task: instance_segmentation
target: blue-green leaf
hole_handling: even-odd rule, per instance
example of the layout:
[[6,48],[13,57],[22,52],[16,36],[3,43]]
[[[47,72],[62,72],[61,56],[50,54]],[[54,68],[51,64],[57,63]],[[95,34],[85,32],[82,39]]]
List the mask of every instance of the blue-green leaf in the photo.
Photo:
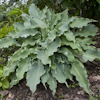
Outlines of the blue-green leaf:
[[70,25],[71,28],[77,27],[78,28],[82,28],[82,27],[87,25],[88,23],[93,22],[97,22],[94,20],[83,18],[77,18],[73,20],[73,21]]
[[56,81],[57,79],[59,83],[64,83],[68,86],[66,81],[67,77],[64,73],[64,65],[61,63],[56,63],[56,70],[51,69],[53,70],[51,70],[52,74],[52,76],[56,78]]
[[[46,51],[48,56],[54,55],[52,54],[57,51],[57,48],[61,46],[61,42],[59,38],[56,38],[55,40],[47,44],[47,50]],[[52,50],[52,48],[53,48],[53,49]]]
[[10,46],[17,45],[15,46],[20,46],[20,44],[16,43],[18,42],[13,39],[14,38],[7,37],[5,38],[0,39],[0,48],[8,48]]
[[29,13],[31,17],[37,18],[39,14],[40,10],[37,8],[39,7],[37,7],[33,4],[32,3],[29,7]]
[[83,58],[87,63],[88,59],[90,61],[96,60],[94,59],[99,59],[100,61],[100,50],[93,49],[89,49],[83,54]]
[[85,91],[89,94],[90,94],[89,87],[89,81],[87,79],[87,74],[86,69],[85,69],[83,64],[78,60],[76,60],[73,64],[72,62],[71,74],[75,75],[77,80],[78,82],[79,80],[79,85],[84,88]]
[[26,76],[28,87],[29,85],[30,89],[32,92],[33,94],[35,92],[37,84],[41,83],[40,82],[40,78],[45,72],[44,67],[42,63],[38,61],[39,62],[34,62],[34,63],[31,67],[29,71],[27,73],[27,78]]
[[49,55],[47,55],[45,50],[37,50],[37,55],[38,59],[40,59],[42,63],[46,65],[46,64],[50,64],[51,62],[48,56]]
[[32,29],[27,29],[23,30],[17,33],[15,37],[15,38],[24,37],[25,38],[29,36],[35,36],[38,32],[36,30]]
[[48,83],[50,88],[53,92],[53,96],[55,94],[57,86],[57,82],[56,82],[55,78],[53,78],[50,74],[50,76],[47,82]]

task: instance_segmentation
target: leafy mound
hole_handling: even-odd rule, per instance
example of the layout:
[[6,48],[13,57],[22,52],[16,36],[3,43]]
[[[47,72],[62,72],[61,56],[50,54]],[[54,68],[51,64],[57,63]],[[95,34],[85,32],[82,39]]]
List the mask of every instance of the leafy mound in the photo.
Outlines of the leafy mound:
[[23,22],[18,22],[14,24],[14,26],[16,30],[13,32],[9,32],[9,33],[5,38],[1,39],[0,40],[0,48],[2,49],[6,49],[10,48],[14,46],[18,47],[18,51],[17,49],[12,55],[9,60],[6,68],[5,69],[3,77],[5,78],[11,74],[11,80],[10,87],[14,87],[12,86],[20,82],[20,80],[24,78],[24,74],[26,77],[27,83],[33,93],[35,92],[37,84],[38,85],[41,81],[46,89],[46,87],[45,82],[49,85],[50,89],[53,90],[53,94],[55,94],[57,86],[57,81],[60,83],[65,83],[67,87],[68,85],[65,79],[69,79],[72,80],[73,75],[77,77],[75,78],[79,81],[79,85],[84,88],[84,89],[88,94],[89,92],[89,83],[87,79],[87,73],[82,63],[87,61],[91,61],[95,59],[100,59],[100,50],[92,46],[92,45],[96,43],[97,42],[92,41],[92,36],[95,36],[98,29],[95,25],[91,24],[88,23],[93,22],[95,22],[95,20],[88,19],[76,17],[68,17],[68,9],[67,9],[61,13],[56,14],[52,11],[45,7],[42,11],[37,8],[34,4],[31,4],[29,8],[29,15],[25,13],[22,13],[21,17],[22,15]]

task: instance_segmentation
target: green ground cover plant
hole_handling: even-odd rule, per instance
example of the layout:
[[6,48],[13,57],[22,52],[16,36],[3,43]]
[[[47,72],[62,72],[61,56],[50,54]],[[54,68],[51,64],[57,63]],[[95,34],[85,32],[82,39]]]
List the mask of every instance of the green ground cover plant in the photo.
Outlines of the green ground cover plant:
[[73,76],[76,76],[76,80],[78,81],[80,86],[84,88],[85,91],[89,94],[90,94],[89,87],[89,83],[87,79],[87,72],[83,64],[84,62],[96,60],[100,60],[100,50],[91,45],[93,45],[97,42],[93,41],[92,42],[92,37],[96,35],[98,28],[91,22],[95,22],[97,21],[91,19],[73,16],[74,17],[69,17],[68,14],[68,9],[67,9],[60,13],[55,13],[51,10],[46,7],[42,10],[38,9],[33,3],[29,7],[28,14],[23,12],[22,11],[21,17],[22,15],[23,22],[18,22],[14,24],[15,31],[9,32],[5,37],[5,38],[0,39],[0,50],[4,50],[8,49],[13,50],[13,48],[17,48],[13,54],[12,52],[10,59],[9,59],[4,71],[3,78],[4,79],[10,75],[11,82],[10,83],[10,88],[17,84],[21,80],[25,77],[26,77],[27,83],[31,90],[33,94],[34,93],[38,84],[39,84],[41,81],[46,89],[46,83],[48,84],[50,89],[53,91],[53,95],[55,94],[57,86],[57,81],[60,83],[65,83],[68,88],[68,85],[66,79],[73,81]]

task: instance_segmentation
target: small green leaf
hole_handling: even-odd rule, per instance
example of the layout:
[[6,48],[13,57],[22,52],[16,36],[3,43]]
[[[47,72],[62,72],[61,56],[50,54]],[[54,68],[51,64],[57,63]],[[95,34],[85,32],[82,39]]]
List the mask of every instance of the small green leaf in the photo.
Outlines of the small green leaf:
[[2,88],[5,89],[9,88],[9,81],[7,77],[6,80],[5,78],[2,82],[1,80],[2,86]]

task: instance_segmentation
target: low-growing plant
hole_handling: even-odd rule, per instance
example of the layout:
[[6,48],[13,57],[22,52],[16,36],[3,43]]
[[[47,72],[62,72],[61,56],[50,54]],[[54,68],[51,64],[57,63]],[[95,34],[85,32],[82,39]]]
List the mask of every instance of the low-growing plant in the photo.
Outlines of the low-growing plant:
[[73,79],[73,75],[76,76],[77,81],[78,81],[80,86],[84,88],[84,90],[88,93],[90,93],[89,88],[89,83],[87,79],[87,73],[85,68],[83,64],[83,62],[92,61],[95,59],[99,60],[100,58],[100,50],[91,45],[93,45],[97,42],[93,41],[92,42],[92,37],[95,36],[98,29],[95,25],[91,24],[91,22],[97,22],[94,20],[85,18],[75,17],[69,17],[68,14],[68,9],[65,10],[61,13],[57,13],[56,15],[53,11],[49,10],[46,6],[43,10],[38,9],[34,4],[31,4],[29,8],[29,14],[27,14],[23,12],[21,16],[22,16],[23,22],[18,22],[14,24],[15,30],[16,31],[11,32],[4,38],[0,39],[0,48],[3,49],[8,49],[12,47],[17,47],[16,51],[13,53],[8,62],[7,66],[4,71],[3,77],[4,79],[8,76],[11,75],[11,80],[10,87],[12,87],[16,84],[26,76],[27,83],[33,94],[35,91],[37,86],[41,81],[46,89],[46,87],[45,83],[49,84],[49,88],[53,91],[53,94],[55,94],[57,86],[57,81],[60,83],[65,83],[67,87],[68,85],[66,79],[74,80]]
[[8,77],[4,79],[2,79],[4,70],[5,67],[1,65],[0,66],[0,91],[4,90],[5,89],[9,88],[9,81]]

